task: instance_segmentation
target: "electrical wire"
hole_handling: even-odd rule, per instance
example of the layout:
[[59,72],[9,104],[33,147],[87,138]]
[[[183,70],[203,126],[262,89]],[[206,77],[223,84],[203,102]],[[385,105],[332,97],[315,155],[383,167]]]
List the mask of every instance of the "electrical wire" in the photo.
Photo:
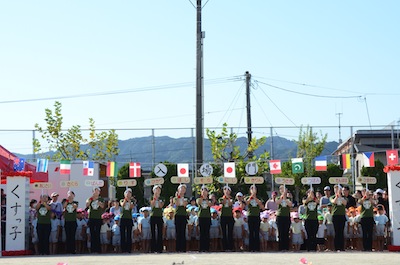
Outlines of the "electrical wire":
[[261,84],[274,88],[287,92],[298,94],[306,96],[316,97],[321,98],[339,98],[344,99],[355,98],[359,98],[363,97],[361,95],[357,96],[330,96],[322,95],[312,94],[301,92],[291,90],[287,89],[281,87],[266,83],[261,81],[255,80],[256,83]]
[[[118,90],[99,92],[87,93],[71,95],[59,96],[38,98],[24,99],[8,100],[0,101],[0,104],[16,103],[31,102],[53,100],[67,99],[76,98],[89,97],[111,95],[131,93],[146,92],[158,90],[164,90],[180,88],[187,87],[192,87],[196,84],[193,82],[185,82],[181,83],[172,84],[142,87],[122,90]],[[225,83],[241,81],[240,76],[230,76],[232,77],[217,78],[215,79],[205,80],[205,84],[209,85],[213,85]]]

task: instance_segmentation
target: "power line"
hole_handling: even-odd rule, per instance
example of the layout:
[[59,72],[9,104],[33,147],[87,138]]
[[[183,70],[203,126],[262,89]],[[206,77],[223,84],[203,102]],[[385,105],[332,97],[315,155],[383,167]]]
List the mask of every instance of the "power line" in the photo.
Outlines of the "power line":
[[[15,103],[31,102],[40,101],[55,100],[76,98],[89,97],[111,95],[131,93],[146,92],[158,90],[165,90],[179,88],[187,87],[191,87],[195,85],[194,82],[185,82],[181,83],[171,84],[143,87],[121,90],[117,90],[100,92],[86,93],[72,95],[58,96],[38,98],[24,99],[8,100],[0,101],[0,104]],[[204,82],[208,85],[212,85],[239,81],[243,80],[238,76],[233,76],[229,77],[219,78],[207,80]]]
[[313,94],[305,93],[291,90],[287,89],[277,86],[263,82],[255,80],[256,83],[258,83],[271,87],[284,91],[288,92],[302,95],[307,96],[323,98],[357,98],[359,99],[363,97],[361,96],[329,96]]

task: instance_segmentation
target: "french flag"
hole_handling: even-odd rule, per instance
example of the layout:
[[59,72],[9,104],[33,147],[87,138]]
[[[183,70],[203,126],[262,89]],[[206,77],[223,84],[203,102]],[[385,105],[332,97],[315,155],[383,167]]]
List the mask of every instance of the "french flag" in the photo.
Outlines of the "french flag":
[[374,156],[374,152],[365,152],[364,154],[363,152],[363,157],[364,167],[375,167]]

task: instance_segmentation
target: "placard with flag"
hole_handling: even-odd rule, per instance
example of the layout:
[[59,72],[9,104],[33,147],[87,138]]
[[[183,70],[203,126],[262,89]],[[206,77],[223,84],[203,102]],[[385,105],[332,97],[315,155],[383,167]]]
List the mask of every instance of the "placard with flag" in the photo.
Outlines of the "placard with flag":
[[327,157],[325,156],[319,156],[315,158],[315,170],[318,171],[327,171]]
[[303,158],[293,158],[291,159],[292,165],[292,173],[304,173],[304,167]]
[[178,177],[189,177],[189,164],[185,163],[179,163],[181,164],[177,164],[177,173]]
[[106,175],[108,177],[116,177],[117,175],[117,163],[115,162],[109,162],[111,161],[107,162],[107,166]]
[[366,152],[364,153],[363,154],[363,161],[364,167],[375,167],[375,163],[374,152]]
[[60,163],[60,174],[63,175],[69,175],[71,172],[71,161],[69,160],[61,160]]
[[86,176],[94,176],[94,162],[92,161],[83,161],[83,175]]
[[387,165],[397,165],[398,163],[398,150],[387,150],[386,153],[387,161]]
[[224,164],[224,177],[236,177],[235,167],[235,163],[233,162],[227,162],[225,163]]
[[340,162],[341,164],[341,168],[344,169],[351,169],[351,163],[350,154],[343,154],[342,153]]
[[280,174],[282,173],[281,166],[281,161],[279,160],[270,160],[269,165],[270,169],[270,173],[273,174]]
[[15,159],[14,157],[14,162],[13,167],[14,171],[23,171],[25,167],[25,158],[21,158],[17,157]]
[[141,164],[138,162],[130,162],[129,169],[129,174],[130,178],[137,178],[141,177]]
[[48,161],[50,160],[46,159],[37,159],[36,173],[37,172],[47,172],[48,170]]

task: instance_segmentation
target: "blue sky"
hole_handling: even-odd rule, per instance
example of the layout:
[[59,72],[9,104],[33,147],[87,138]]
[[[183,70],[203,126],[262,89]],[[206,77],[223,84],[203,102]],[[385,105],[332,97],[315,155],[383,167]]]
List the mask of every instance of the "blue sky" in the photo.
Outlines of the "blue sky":
[[[350,132],[348,126],[353,126],[357,129],[385,125],[400,119],[399,104],[400,37],[398,33],[400,1],[279,1],[259,0],[247,1],[209,0],[203,9],[204,53],[204,107],[206,127],[219,127],[225,122],[234,127],[246,127],[244,72],[249,70],[252,75],[252,122],[254,127],[294,127],[274,129],[274,134],[296,139],[301,125],[322,126],[338,126],[337,113],[341,113],[342,139],[348,138]],[[87,128],[89,116],[95,119],[98,128],[116,129],[131,128],[137,131],[119,131],[121,139],[150,135],[148,128],[193,128],[195,124],[196,11],[189,0],[117,1],[21,1],[0,1],[0,76],[2,125],[0,129],[33,129],[36,122],[44,125],[44,109],[53,107],[54,100],[22,101],[27,99],[60,98],[73,95],[78,97],[62,99],[65,129],[77,123]],[[14,152],[30,153],[32,132],[0,132],[0,144]],[[190,130],[156,130],[156,135],[190,136]],[[329,135],[328,140],[338,140],[338,128],[321,129]],[[268,129],[255,129],[254,132],[270,134]],[[236,130],[241,136],[245,130]],[[85,93],[98,95],[86,97]]]

